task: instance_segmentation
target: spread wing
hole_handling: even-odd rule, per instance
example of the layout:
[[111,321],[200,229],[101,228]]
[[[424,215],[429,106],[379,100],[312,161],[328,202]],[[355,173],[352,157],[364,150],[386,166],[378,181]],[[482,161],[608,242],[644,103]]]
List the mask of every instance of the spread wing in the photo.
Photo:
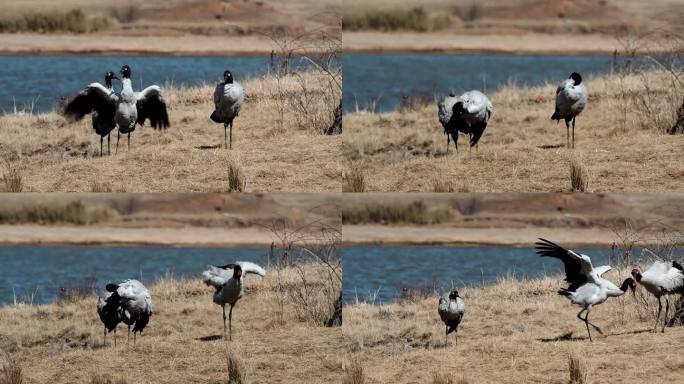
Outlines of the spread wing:
[[110,116],[113,121],[118,97],[115,93],[99,83],[96,82],[91,84],[66,103],[64,109],[64,116],[71,120],[79,120],[91,112],[95,111],[102,117]]
[[239,261],[234,263],[218,267],[230,271],[232,277],[232,270],[235,265],[240,265],[241,268],[244,274],[256,274],[262,277],[266,277],[266,270],[260,266],[254,263],[245,261]]
[[561,247],[554,243],[540,237],[538,242],[535,243],[538,256],[544,257],[553,257],[561,260],[564,264],[566,276],[565,280],[570,284],[568,290],[573,291],[586,282],[593,271],[593,267],[588,257],[583,257],[575,252]]
[[612,269],[612,267],[608,265],[603,265],[605,266],[601,266],[594,268],[594,272],[600,277],[601,276]]
[[230,270],[225,269],[213,266],[208,266],[206,270],[202,273],[202,277],[203,281],[206,285],[214,287],[216,290],[220,290],[223,286],[232,276],[232,269]]
[[167,107],[161,93],[161,87],[154,85],[144,89],[140,92],[136,93],[136,97],[137,101],[136,105],[138,114],[137,123],[143,126],[146,119],[150,120],[151,126],[155,129],[165,129],[170,126],[167,110]]

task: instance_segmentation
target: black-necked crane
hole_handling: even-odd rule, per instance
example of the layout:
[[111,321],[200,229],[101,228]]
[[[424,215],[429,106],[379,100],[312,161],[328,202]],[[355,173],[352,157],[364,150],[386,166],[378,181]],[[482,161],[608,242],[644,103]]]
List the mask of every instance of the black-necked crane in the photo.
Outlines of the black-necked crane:
[[96,82],[90,84],[75,97],[67,102],[64,108],[64,116],[71,120],[80,120],[87,114],[91,113],[93,130],[100,136],[101,149],[100,156],[103,156],[103,140],[106,135],[108,139],[108,153],[111,154],[110,139],[110,132],[116,127],[115,118],[116,111],[119,100],[119,96],[114,92],[113,87],[112,80],[117,78],[112,71],[106,73],[105,80],[105,85]]
[[244,294],[244,286],[243,282],[244,274],[256,274],[262,277],[266,277],[266,270],[254,263],[250,262],[239,261],[234,263],[222,266],[210,266],[203,273],[203,280],[207,285],[212,286],[215,290],[213,297],[213,302],[222,306],[223,316],[223,334],[224,340],[226,335],[226,321],[225,304],[230,305],[228,321],[229,340],[232,340],[232,314],[233,308],[238,301]]
[[136,124],[144,125],[145,120],[149,119],[151,126],[155,129],[164,130],[170,125],[167,110],[166,103],[163,98],[161,89],[158,85],[153,85],[146,88],[139,92],[133,91],[131,79],[132,70],[128,65],[124,65],[121,70],[123,88],[120,94],[120,100],[117,106],[115,117],[115,121],[118,127],[117,142],[117,152],[121,134],[126,134],[128,137],[128,147],[130,150],[130,135],[135,129]]
[[486,95],[479,91],[473,90],[464,93],[457,97],[451,94],[438,103],[438,118],[444,129],[444,132],[447,136],[447,154],[451,136],[455,144],[456,151],[458,151],[457,141],[459,132],[470,135],[470,148],[477,145],[483,133],[486,128],[493,111],[493,107]]
[[[556,93],[555,111],[550,119],[560,121],[561,119],[565,120],[567,135],[567,147],[570,148],[575,148],[575,122],[576,118],[584,109],[588,100],[588,92],[586,88],[582,83],[582,78],[580,74],[573,72],[568,79],[558,86]],[[570,122],[572,122],[572,147],[570,140]]]
[[[128,326],[128,339],[130,339],[131,326],[133,326],[134,344],[135,345],[137,333],[142,333],[145,328],[148,324],[153,311],[151,296],[146,287],[140,281],[133,279],[129,279],[117,284],[106,284],[106,290],[112,294],[105,301],[109,300],[111,302],[112,310],[116,302],[120,308],[116,310],[120,313],[119,320]],[[111,317],[113,323],[113,315],[109,312]]]
[[[569,283],[569,287],[559,289],[558,294],[565,296],[574,304],[581,306],[582,310],[576,316],[585,323],[590,341],[593,341],[589,327],[590,325],[603,335],[602,329],[588,321],[588,316],[593,307],[604,302],[610,297],[618,297],[623,295],[628,288],[635,289],[636,283],[631,277],[625,279],[620,287],[601,276],[612,268],[608,265],[593,267],[590,257],[564,248],[543,238],[539,238],[539,241],[535,243],[538,256],[553,257],[561,260],[564,264],[566,276],[565,281]],[[580,316],[586,311],[585,318]]]
[[[233,121],[239,114],[245,99],[245,94],[243,88],[238,82],[234,80],[233,76],[230,70],[224,71],[224,81],[217,84],[214,94],[215,109],[211,114],[210,119],[215,122],[224,124],[224,148],[232,148],[232,135]],[[227,141],[227,128],[230,127],[230,141],[228,145]]]
[[[454,289],[449,293],[448,297],[440,297],[438,307],[438,312],[442,321],[446,325],[445,336],[445,347],[448,342],[448,333],[457,332],[459,325],[463,318],[465,311],[465,304],[463,300],[456,289]],[[456,333],[456,341],[458,337]]]
[[658,302],[658,310],[654,327],[656,333],[662,308],[661,297],[665,295],[666,305],[666,309],[662,327],[663,333],[667,322],[667,317],[669,309],[669,300],[668,295],[677,293],[684,294],[684,270],[682,266],[675,261],[669,262],[657,261],[645,271],[641,273],[638,268],[634,268],[631,273],[636,281],[657,298]]

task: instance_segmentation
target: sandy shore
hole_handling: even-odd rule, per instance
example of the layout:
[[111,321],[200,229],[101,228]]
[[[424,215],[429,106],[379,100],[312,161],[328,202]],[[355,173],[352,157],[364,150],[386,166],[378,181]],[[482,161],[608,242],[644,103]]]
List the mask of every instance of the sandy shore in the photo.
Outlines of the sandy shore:
[[69,55],[102,54],[136,55],[141,54],[188,56],[196,55],[243,56],[269,55],[275,47],[272,41],[268,37],[258,35],[238,36],[199,36],[195,35],[173,36],[120,36],[95,34],[85,35],[8,34],[0,34],[0,54],[9,55],[42,55],[65,54]]
[[271,242],[276,240],[268,230],[256,228],[198,228],[194,227],[182,228],[126,228],[101,226],[78,227],[80,226],[0,225],[0,244],[7,245],[20,245],[115,246],[164,246],[187,247],[255,247],[269,246]]
[[391,226],[369,225],[345,225],[343,231],[345,244],[350,245],[436,245],[459,246],[497,246],[530,247],[538,237],[552,238],[555,242],[574,247],[611,247],[616,235],[611,230],[602,228],[553,228],[537,227],[515,228],[471,228],[437,227]]
[[[456,54],[515,54],[538,55],[612,55],[614,51],[624,49],[619,41],[613,37],[595,34],[587,35],[563,35],[537,34],[533,33],[517,35],[475,35],[467,34],[400,32],[395,33],[373,32],[350,32],[344,31],[343,36],[344,50],[348,53],[433,53]],[[655,49],[652,44],[645,49]]]

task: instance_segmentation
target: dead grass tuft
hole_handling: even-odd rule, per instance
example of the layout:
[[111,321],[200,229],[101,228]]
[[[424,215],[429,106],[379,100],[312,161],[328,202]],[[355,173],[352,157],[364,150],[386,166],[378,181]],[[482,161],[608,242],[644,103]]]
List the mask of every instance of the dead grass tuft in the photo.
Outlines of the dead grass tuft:
[[0,192],[22,192],[24,186],[23,183],[23,178],[21,173],[16,166],[10,164],[6,173],[4,173],[0,179]]
[[246,189],[246,178],[243,172],[238,164],[234,161],[230,161],[228,164],[228,192],[244,192]]
[[441,193],[450,192],[454,192],[455,188],[452,182],[447,180],[443,180],[442,178],[437,178],[433,179],[433,185],[432,192]]
[[23,376],[21,367],[17,364],[13,357],[7,352],[4,352],[4,361],[0,369],[0,384],[23,384]]
[[233,351],[229,351],[227,358],[228,378],[228,384],[247,384],[247,375],[245,367],[243,362],[241,358]]
[[568,358],[569,366],[570,384],[590,384],[588,369],[586,361],[581,357],[575,354],[571,354]]
[[390,204],[369,204],[358,206],[347,206],[343,208],[342,213],[343,224],[361,224],[368,223],[391,224],[408,223],[421,225],[432,224],[437,224],[446,221],[451,217],[452,213],[449,208],[441,207],[428,208],[426,204],[421,200],[417,200],[407,204],[398,203]]
[[458,379],[453,379],[455,378],[451,375],[445,374],[435,374],[432,380],[432,384],[467,384],[469,383],[468,379],[464,376],[459,377]]
[[89,384],[128,384],[128,381],[123,378],[113,378],[112,376],[108,375],[95,375],[90,378]]
[[346,367],[344,375],[343,384],[365,384],[365,379],[364,370],[363,366],[359,360],[355,359],[351,363],[348,367]]
[[571,187],[571,191],[576,192],[587,192],[589,183],[585,168],[582,165],[578,160],[572,160],[570,164],[570,173]]
[[352,164],[343,174],[343,192],[364,192],[366,188],[365,179],[364,173],[358,165]]

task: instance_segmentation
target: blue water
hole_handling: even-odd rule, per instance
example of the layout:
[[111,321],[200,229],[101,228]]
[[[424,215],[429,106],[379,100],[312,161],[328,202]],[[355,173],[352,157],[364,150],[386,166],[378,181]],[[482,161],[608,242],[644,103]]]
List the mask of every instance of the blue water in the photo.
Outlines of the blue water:
[[252,261],[264,266],[268,263],[268,250],[249,248],[244,249],[236,248],[223,249],[205,248],[103,247],[0,247],[0,306],[11,303],[15,299],[36,304],[52,302],[57,298],[61,287],[68,288],[93,285],[101,290],[107,282],[114,282],[129,278],[136,278],[146,284],[155,282],[161,277],[171,274],[176,277],[199,277],[207,264],[223,265],[233,261]]
[[355,111],[356,107],[383,112],[396,109],[404,96],[426,98],[432,101],[435,96],[441,97],[451,92],[458,94],[473,89],[488,91],[494,90],[510,81],[524,85],[535,85],[548,82],[555,84],[566,78],[574,71],[586,78],[610,72],[613,58],[609,56],[479,55],[392,54],[345,54],[343,58],[344,74],[343,105],[344,112]]
[[[92,82],[104,83],[104,74],[110,70],[117,73],[124,64],[131,66],[134,89],[153,84],[197,85],[207,82],[213,83],[221,80],[225,69],[230,69],[238,81],[268,72],[268,57],[198,57],[186,56],[182,57],[166,56],[0,56],[0,113],[13,112],[15,104],[18,109],[28,108],[34,102],[34,112],[44,112],[52,110],[60,96],[69,96],[79,91]],[[115,89],[121,85],[115,80]]]
[[[563,264],[555,259],[538,257],[533,248],[475,247],[456,248],[450,247],[345,247],[342,251],[343,279],[343,297],[346,304],[354,303],[358,300],[372,302],[374,297],[374,304],[384,304],[392,302],[400,296],[402,287],[422,287],[444,291],[456,286],[494,283],[500,276],[533,277],[550,274],[563,273]],[[583,248],[574,250],[590,256],[595,266],[607,264],[617,267],[621,261],[617,256],[613,257],[610,249]],[[639,260],[642,251],[636,249],[633,260]],[[684,248],[677,251],[679,257],[684,257]],[[559,278],[559,287],[564,283]]]

